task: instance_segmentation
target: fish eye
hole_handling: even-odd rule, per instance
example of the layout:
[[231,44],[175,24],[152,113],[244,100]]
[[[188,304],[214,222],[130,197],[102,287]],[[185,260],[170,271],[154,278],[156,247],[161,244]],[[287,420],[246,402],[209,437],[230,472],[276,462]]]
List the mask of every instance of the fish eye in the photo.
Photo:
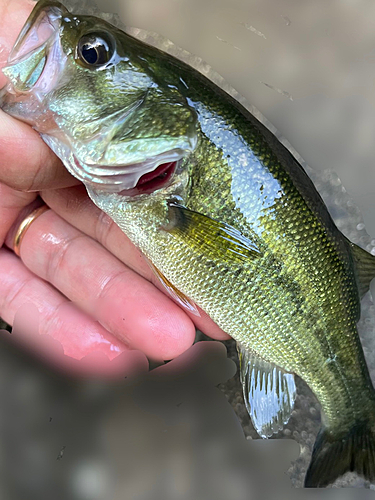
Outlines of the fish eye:
[[109,34],[100,32],[102,33],[91,33],[83,35],[78,42],[77,47],[77,58],[87,67],[96,69],[107,64],[113,56],[115,50],[112,38]]

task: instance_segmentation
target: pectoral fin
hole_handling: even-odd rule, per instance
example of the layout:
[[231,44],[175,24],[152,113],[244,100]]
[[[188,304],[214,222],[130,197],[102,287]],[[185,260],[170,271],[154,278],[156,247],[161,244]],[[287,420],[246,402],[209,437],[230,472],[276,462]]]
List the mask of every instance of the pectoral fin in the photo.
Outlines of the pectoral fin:
[[257,258],[261,255],[258,247],[256,243],[243,235],[239,230],[223,222],[211,218],[202,214],[190,210],[178,204],[169,204],[169,213],[170,223],[168,227],[163,229],[176,236],[183,238],[190,246],[196,248],[198,252],[202,250],[209,259],[225,262],[243,264],[246,260]]
[[151,261],[148,261],[151,268],[161,284],[171,297],[175,301],[186,310],[196,316],[200,316],[200,314],[195,303],[186,296],[175,287],[159,270]]
[[264,438],[268,437],[281,430],[288,421],[292,412],[296,395],[296,388],[293,374],[285,372],[275,365],[264,360],[241,345],[237,342],[237,347],[240,363],[240,374],[243,390],[245,403],[254,426],[259,435]]

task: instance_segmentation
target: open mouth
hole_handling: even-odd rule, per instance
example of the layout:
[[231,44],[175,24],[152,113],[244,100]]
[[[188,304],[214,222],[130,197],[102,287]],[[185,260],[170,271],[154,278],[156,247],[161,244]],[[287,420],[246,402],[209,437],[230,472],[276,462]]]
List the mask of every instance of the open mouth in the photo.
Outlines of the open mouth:
[[33,10],[22,29],[9,55],[6,65],[2,68],[2,72],[7,78],[6,88],[8,92],[8,101],[12,105],[12,98],[16,102],[24,102],[22,117],[26,115],[25,111],[40,104],[45,95],[56,87],[61,71],[65,64],[67,58],[62,49],[59,33],[63,16],[68,13],[64,6],[58,2],[53,0],[49,1],[41,0]]
[[135,196],[139,194],[149,194],[167,185],[176,169],[178,161],[174,161],[160,164],[155,170],[146,173],[140,177],[137,183],[134,188],[122,190],[119,194],[127,196]]

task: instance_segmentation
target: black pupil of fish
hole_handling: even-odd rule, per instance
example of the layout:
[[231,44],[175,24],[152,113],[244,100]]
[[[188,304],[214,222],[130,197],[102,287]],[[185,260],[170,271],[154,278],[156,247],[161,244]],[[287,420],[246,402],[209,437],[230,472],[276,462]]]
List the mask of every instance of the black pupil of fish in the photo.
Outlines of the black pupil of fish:
[[89,65],[98,66],[102,65],[108,62],[111,56],[111,50],[109,44],[105,40],[100,37],[95,37],[97,38],[90,37],[90,39],[81,39],[80,55],[84,62]]
[[96,48],[85,45],[82,50],[82,55],[86,62],[90,64],[96,64],[99,58],[99,55]]

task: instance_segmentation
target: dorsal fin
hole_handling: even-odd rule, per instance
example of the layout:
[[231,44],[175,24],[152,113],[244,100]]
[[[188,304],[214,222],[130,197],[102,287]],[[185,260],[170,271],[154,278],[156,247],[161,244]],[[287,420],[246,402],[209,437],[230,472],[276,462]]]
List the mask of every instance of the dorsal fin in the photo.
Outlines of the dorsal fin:
[[296,395],[296,389],[293,374],[284,371],[275,365],[264,360],[254,353],[237,343],[237,349],[239,354],[240,364],[240,376],[244,394],[244,398],[246,406],[255,428],[259,435],[264,438],[268,437],[282,429],[289,419],[293,408]]
[[358,283],[360,296],[362,298],[365,293],[369,290],[370,283],[375,276],[375,256],[353,243],[350,241],[350,247],[351,251],[354,261],[357,274]]

